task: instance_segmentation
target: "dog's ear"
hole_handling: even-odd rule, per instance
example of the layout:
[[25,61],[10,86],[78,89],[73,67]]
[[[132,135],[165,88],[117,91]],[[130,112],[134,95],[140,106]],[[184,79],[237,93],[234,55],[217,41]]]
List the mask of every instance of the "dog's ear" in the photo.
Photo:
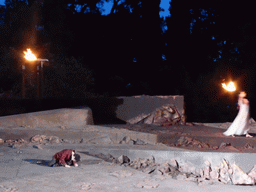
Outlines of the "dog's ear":
[[75,150],[73,150],[71,151],[75,154],[76,153]]

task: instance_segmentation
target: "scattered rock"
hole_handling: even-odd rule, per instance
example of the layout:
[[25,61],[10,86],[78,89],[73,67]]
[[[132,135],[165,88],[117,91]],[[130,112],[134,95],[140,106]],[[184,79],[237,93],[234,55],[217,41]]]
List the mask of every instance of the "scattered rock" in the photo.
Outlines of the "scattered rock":
[[34,128],[30,125],[21,125],[21,127],[28,128]]
[[11,143],[15,142],[13,141],[15,140],[5,140],[4,142],[8,144]]
[[246,143],[247,144],[243,147],[246,149],[253,149],[255,147],[251,145],[252,144]]
[[41,145],[33,145],[33,149],[34,148],[42,150],[43,149]]
[[179,168],[179,164],[178,163],[175,159],[172,159],[169,161],[168,162],[169,165],[178,169]]
[[231,144],[229,143],[225,143],[223,142],[221,143],[219,148],[225,148],[223,147],[231,146]]
[[232,179],[232,183],[236,185],[243,185],[241,184],[247,185],[251,185],[255,184],[255,182],[253,178],[248,175],[243,171],[234,163],[233,165],[232,163],[231,169],[232,167],[232,171],[233,173],[231,179]]
[[186,180],[187,179],[187,175],[184,173],[182,174],[177,175],[176,179],[179,180]]
[[188,163],[185,163],[181,166],[180,171],[186,173],[191,173],[196,174],[196,169],[194,165],[190,162],[186,162]]
[[120,171],[116,171],[112,173],[109,174],[112,176],[114,176],[118,178],[125,178],[133,175],[133,173],[128,171],[122,171],[124,170]]
[[74,140],[68,139],[62,139],[63,144],[64,143],[68,143],[73,144],[76,142]]
[[137,159],[131,162],[130,165],[132,168],[139,169],[141,166],[140,159],[141,158]]
[[183,136],[179,138],[176,144],[176,146],[183,146],[187,145],[187,142],[184,136]]
[[248,174],[248,176],[249,176],[254,179],[254,182],[256,182],[256,164]]
[[11,148],[16,149],[21,147],[21,144],[17,143],[13,143],[9,145]]
[[130,160],[127,156],[121,155],[118,159],[118,161],[122,164],[131,162],[130,161]]
[[47,136],[43,135],[34,135],[36,136],[32,137],[30,141],[33,143],[40,143],[44,142],[47,138]]
[[214,180],[200,179],[197,180],[199,186],[207,185],[211,185],[219,181]]
[[200,176],[207,180],[211,179],[210,178],[210,172],[212,171],[211,168],[211,163],[209,161],[205,161],[203,171],[203,176]]
[[187,178],[184,180],[189,181],[190,181],[198,183],[198,179],[199,177],[195,175],[191,174],[192,175],[187,175]]
[[134,145],[135,143],[136,142],[129,137],[130,136],[126,136],[118,143],[123,144],[125,144]]
[[[248,175],[241,170],[235,163],[231,167],[226,159],[222,159],[220,166],[216,167],[212,170],[210,161],[205,161],[203,168],[197,168],[190,162],[186,162],[180,167],[177,161],[173,159],[168,162],[161,164],[157,164],[154,157],[147,159],[141,159],[139,158],[131,162],[128,157],[123,155],[116,159],[111,155],[97,154],[96,157],[99,157],[105,160],[110,160],[121,165],[129,166],[133,168],[138,169],[145,173],[150,174],[154,177],[171,177],[178,180],[183,180],[196,182],[199,185],[210,185],[216,183],[228,184],[241,185],[254,185],[256,180],[256,164],[253,168]],[[148,185],[144,183],[143,184],[139,183],[136,187],[153,189],[157,185],[153,184]],[[120,172],[115,172],[111,174],[119,178],[123,178],[128,176]],[[130,176],[130,173],[127,175]]]
[[133,143],[136,145],[145,145],[146,143],[142,140],[138,139]]
[[156,169],[157,167],[157,165],[153,165],[155,166],[150,166],[145,168],[144,170],[143,168],[143,172],[149,174],[153,173]]
[[[18,188],[14,187],[7,186],[1,185],[0,184],[0,189],[3,189],[3,192],[4,191],[9,192],[13,192],[18,191]],[[2,191],[2,190],[1,190],[1,191]]]
[[218,180],[218,179],[220,176],[220,169],[218,168],[216,168],[210,172],[210,179],[214,180]]
[[160,165],[158,169],[158,170],[164,174],[166,174],[172,177],[172,178],[176,178],[180,173],[180,170],[176,167],[173,166],[168,163],[167,163]]
[[147,189],[158,188],[159,186],[159,184],[152,185],[148,184],[149,185],[144,185],[143,188]]
[[223,159],[220,166],[219,179],[220,181],[226,184],[231,184],[232,168],[231,170],[228,162],[229,161],[227,161],[224,159]]
[[20,138],[21,139],[13,140],[5,140],[4,143],[5,143],[10,147],[14,148],[18,148],[22,146],[22,145],[27,143],[24,139]]
[[181,136],[178,140],[176,144],[176,146],[183,146],[183,147],[191,145],[192,146],[197,146],[199,148],[208,148],[212,147],[208,144],[207,143],[201,142],[192,138],[188,137]]
[[38,143],[42,144],[51,143],[61,143],[61,139],[60,141],[59,137],[55,136],[37,135],[34,136],[30,139],[31,143]]
[[50,136],[46,139],[48,139],[49,143],[61,143],[61,139],[60,141],[59,137],[55,136]]
[[20,138],[16,140],[16,142],[21,143],[26,143],[26,141],[24,139]]

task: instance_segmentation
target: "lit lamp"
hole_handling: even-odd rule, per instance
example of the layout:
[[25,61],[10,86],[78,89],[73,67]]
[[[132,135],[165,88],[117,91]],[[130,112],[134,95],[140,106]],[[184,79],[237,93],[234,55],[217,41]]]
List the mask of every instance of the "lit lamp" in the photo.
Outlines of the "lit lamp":
[[[32,53],[30,49],[27,49],[27,51],[24,51],[25,56],[24,57],[29,61],[40,61],[40,65],[37,65],[37,74],[36,72],[37,78],[37,95],[38,99],[40,99],[42,98],[42,94],[43,78],[43,66],[44,62],[49,61],[48,59],[44,59],[38,58]],[[22,98],[24,99],[26,97],[26,93],[25,88],[26,90],[25,83],[25,78],[24,73],[25,69],[25,65],[22,65]],[[41,91],[40,89],[41,87]]]

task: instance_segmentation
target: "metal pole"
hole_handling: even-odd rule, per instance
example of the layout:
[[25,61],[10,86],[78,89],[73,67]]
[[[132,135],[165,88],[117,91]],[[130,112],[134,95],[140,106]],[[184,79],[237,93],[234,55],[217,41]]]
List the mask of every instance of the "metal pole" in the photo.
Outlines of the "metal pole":
[[39,58],[36,60],[41,62],[40,71],[39,70],[40,76],[40,95],[39,99],[42,99],[44,94],[43,95],[44,91],[44,83],[43,72],[44,74],[43,66],[44,62],[49,62],[49,60],[47,59],[41,59]]
[[41,100],[43,97],[44,85],[43,74],[44,72],[43,67],[44,61],[41,61],[40,74],[40,82],[41,90],[40,88],[41,92],[40,90],[41,94],[40,93]]
[[37,87],[37,98],[40,99],[40,64],[37,65],[36,76],[36,80],[37,82],[36,81]]
[[26,90],[25,81],[25,65],[22,65],[22,99],[25,99],[26,95],[26,91],[25,88]]

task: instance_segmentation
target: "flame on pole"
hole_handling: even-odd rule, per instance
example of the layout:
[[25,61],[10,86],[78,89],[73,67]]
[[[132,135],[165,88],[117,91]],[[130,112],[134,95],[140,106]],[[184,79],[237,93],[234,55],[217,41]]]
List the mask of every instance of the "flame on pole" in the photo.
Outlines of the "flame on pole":
[[222,83],[222,87],[228,91],[232,92],[235,91],[236,91],[236,89],[235,85],[232,81],[227,85],[224,83]]
[[24,51],[25,56],[24,56],[27,60],[32,61],[36,61],[37,59],[35,55],[34,55],[30,49],[27,49],[27,51]]

